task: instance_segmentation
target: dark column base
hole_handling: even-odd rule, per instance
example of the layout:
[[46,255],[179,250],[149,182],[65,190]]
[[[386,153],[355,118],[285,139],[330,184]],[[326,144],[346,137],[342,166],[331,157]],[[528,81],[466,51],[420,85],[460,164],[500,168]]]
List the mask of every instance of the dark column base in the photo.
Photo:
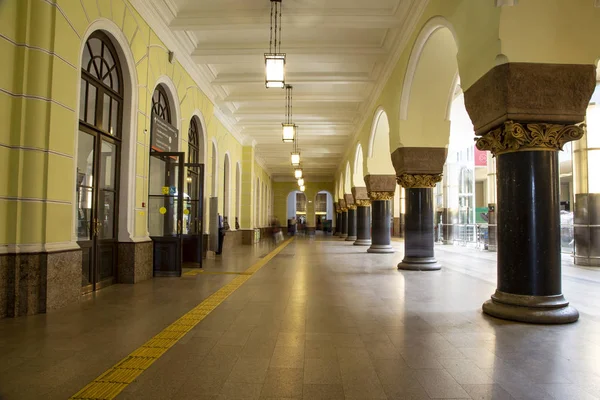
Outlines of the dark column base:
[[369,253],[393,253],[395,252],[394,248],[390,245],[377,245],[371,244],[370,248],[366,250]]
[[346,241],[355,241],[357,240],[357,236],[347,236],[345,240]]
[[354,245],[359,246],[371,246],[372,242],[371,239],[357,239],[354,243]]
[[521,322],[540,324],[563,324],[576,322],[579,318],[579,314],[577,310],[569,305],[563,295],[545,296],[531,296],[510,294],[497,290],[490,299],[483,304],[483,311],[487,314],[491,316],[503,319]]
[[424,258],[416,257],[405,257],[402,262],[398,264],[398,269],[402,270],[417,271],[429,271],[440,270],[441,266],[434,257],[422,257]]

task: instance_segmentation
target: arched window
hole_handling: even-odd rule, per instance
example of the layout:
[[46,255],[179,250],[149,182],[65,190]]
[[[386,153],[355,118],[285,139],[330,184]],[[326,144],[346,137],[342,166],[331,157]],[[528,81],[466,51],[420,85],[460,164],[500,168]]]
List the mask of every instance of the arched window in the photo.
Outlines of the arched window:
[[121,67],[116,50],[108,36],[99,30],[90,36],[83,48],[79,111],[79,128],[77,146],[77,176],[76,180],[77,200],[77,232],[78,242],[82,250],[82,284],[84,292],[96,290],[115,281],[116,250],[118,226],[117,205],[119,197],[119,175],[122,128],[123,98],[123,79]]
[[199,132],[198,125],[195,118],[191,118],[190,125],[188,135],[188,163],[192,163],[194,164],[199,162]]
[[168,123],[172,123],[170,105],[167,94],[165,90],[162,85],[158,85],[155,90],[152,99],[152,113],[162,119]]

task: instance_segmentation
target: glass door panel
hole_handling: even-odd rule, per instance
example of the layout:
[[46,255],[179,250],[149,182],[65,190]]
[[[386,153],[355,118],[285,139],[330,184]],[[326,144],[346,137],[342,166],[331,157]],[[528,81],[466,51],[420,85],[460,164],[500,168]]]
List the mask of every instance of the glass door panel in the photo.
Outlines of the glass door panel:
[[203,244],[203,206],[204,168],[204,164],[189,163],[184,165],[187,169],[187,177],[186,192],[184,196],[184,226],[183,249],[183,262],[190,263],[190,267],[202,268]]
[[82,291],[85,293],[93,290],[94,280],[94,259],[95,255],[94,246],[95,220],[96,216],[94,212],[96,205],[94,191],[96,183],[95,180],[95,159],[96,137],[90,133],[80,130],[78,134],[77,151],[77,171],[76,184],[77,206],[77,229],[78,243],[82,250]]
[[154,276],[181,276],[181,254],[182,248],[181,237],[183,229],[183,173],[183,161],[184,153],[165,153],[152,151],[150,155],[149,200],[148,204],[149,232],[153,241],[154,253]]
[[117,173],[118,147],[110,138],[101,139],[100,148],[98,174],[97,207],[96,226],[95,230],[97,245],[97,255],[96,259],[97,265],[96,271],[97,289],[104,286],[114,283],[117,257],[116,224],[117,213],[116,209],[117,193],[116,189],[117,185]]

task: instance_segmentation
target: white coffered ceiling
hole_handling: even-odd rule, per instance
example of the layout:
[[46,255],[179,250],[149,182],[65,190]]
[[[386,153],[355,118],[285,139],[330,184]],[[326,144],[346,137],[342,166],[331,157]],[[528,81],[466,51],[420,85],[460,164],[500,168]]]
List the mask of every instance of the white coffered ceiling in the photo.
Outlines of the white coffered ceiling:
[[[282,0],[282,51],[287,53],[286,83],[293,85],[293,120],[299,127],[299,145],[302,155],[302,163],[307,180],[331,180],[350,141],[366,117],[366,113],[391,71],[427,0]],[[186,54],[176,54],[176,58],[192,63],[196,78],[221,111],[220,117],[232,131],[249,141],[256,140],[256,152],[275,179],[293,176],[289,156],[292,146],[281,142],[281,129],[285,108],[285,91],[280,89],[266,89],[264,83],[264,53],[268,51],[269,40],[270,0],[138,0],[133,3],[159,34],[170,36],[164,41]]]

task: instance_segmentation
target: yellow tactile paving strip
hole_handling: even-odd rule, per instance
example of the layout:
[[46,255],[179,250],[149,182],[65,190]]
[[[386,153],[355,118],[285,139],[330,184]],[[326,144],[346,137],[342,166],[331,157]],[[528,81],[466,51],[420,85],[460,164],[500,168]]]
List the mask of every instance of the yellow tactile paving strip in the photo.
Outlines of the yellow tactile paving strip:
[[288,245],[295,238],[291,238],[283,243],[263,258],[259,260],[241,274],[224,286],[181,317],[98,377],[74,395],[69,399],[113,399],[185,335],[226,299],[230,295]]

